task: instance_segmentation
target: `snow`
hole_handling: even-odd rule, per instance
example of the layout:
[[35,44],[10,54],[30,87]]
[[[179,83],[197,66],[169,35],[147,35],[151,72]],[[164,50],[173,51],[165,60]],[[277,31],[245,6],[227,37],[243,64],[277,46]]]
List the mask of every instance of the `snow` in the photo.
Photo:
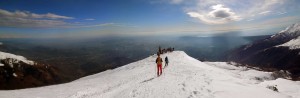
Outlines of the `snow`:
[[294,24],[288,27],[284,30],[281,31],[277,34],[271,36],[271,37],[280,36],[278,35],[287,36],[293,36],[298,38],[295,38],[283,44],[275,46],[276,47],[290,47],[288,48],[292,50],[296,49],[300,49],[300,24],[296,23],[297,24]]
[[13,73],[14,78],[15,77],[18,77],[16,73]]
[[34,64],[34,62],[26,59],[26,58],[22,56],[16,55],[9,53],[1,52],[0,50],[0,60],[3,59],[9,58],[13,58],[17,60],[23,61],[25,63],[32,65]]
[[[156,66],[155,62],[156,56],[151,56],[142,60],[128,64],[112,70],[108,70],[97,74],[85,77],[69,83],[36,88],[25,89],[4,91],[6,90],[0,90],[0,98],[136,98],[211,98],[300,98],[300,82],[283,79],[275,79],[272,77],[270,72],[263,72],[243,67],[238,67],[222,62],[201,62],[189,56],[184,51],[175,51],[171,53],[163,54],[162,57],[168,56],[169,60],[169,66],[165,67],[161,76],[157,77],[156,74]],[[270,85],[277,85],[279,92],[276,92],[267,88]]]
[[297,24],[294,24],[290,26],[276,34],[272,35],[271,38],[278,37],[278,36],[285,37],[289,36],[290,37],[295,37],[300,36],[300,24],[299,23],[295,23]]
[[[298,82],[291,81],[284,79],[278,78],[280,79],[277,79],[273,81],[266,81],[261,83],[260,85],[262,86],[273,85],[277,85],[277,87],[279,91],[280,92],[284,92],[284,94],[288,95],[295,98],[300,98],[300,92],[299,94],[300,88],[300,83]],[[279,84],[281,85],[278,85]]]
[[297,24],[294,24],[288,27],[284,30],[283,30],[278,33],[293,33],[297,31],[300,31],[300,24],[296,23]]
[[292,50],[296,49],[300,49],[300,36],[287,42],[283,44],[276,46],[278,47],[282,46],[283,47],[290,47],[288,48]]

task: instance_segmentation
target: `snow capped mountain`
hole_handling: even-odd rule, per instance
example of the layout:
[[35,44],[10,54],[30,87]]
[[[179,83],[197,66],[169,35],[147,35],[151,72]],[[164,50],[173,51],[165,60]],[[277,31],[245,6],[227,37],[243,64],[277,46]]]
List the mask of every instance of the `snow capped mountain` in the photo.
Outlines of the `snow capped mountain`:
[[[9,53],[3,52],[0,51],[0,60],[9,59],[13,60],[10,62],[13,63],[19,63],[17,62],[21,61],[30,65],[34,65],[34,62],[26,59],[25,57],[13,54]],[[0,45],[3,45],[2,41],[1,43],[0,41]],[[3,66],[3,63],[0,62],[0,66],[2,64]]]
[[33,65],[35,63],[32,61],[28,60],[24,57],[22,56],[16,55],[9,53],[1,52],[0,50],[0,60],[11,58],[12,58],[11,64],[12,63],[16,63],[20,61],[24,61],[22,62],[26,63],[30,65]]
[[17,89],[33,87],[42,86],[52,84],[59,83],[62,76],[56,68],[47,64],[43,64],[32,61],[25,58],[25,57],[9,53],[1,52],[0,53],[0,89],[6,89],[4,90],[13,89]]
[[290,41],[287,42],[280,45],[275,46],[277,47],[281,47],[279,46],[285,47],[289,47],[289,49],[299,49],[300,47],[300,24],[296,23],[297,24],[294,24],[288,27],[284,30],[283,30],[276,34],[272,36],[271,37],[271,38],[282,37],[286,37],[290,38]]
[[296,23],[297,24],[294,24],[279,32],[263,40],[261,40],[248,44],[249,45],[244,46],[242,50],[251,50],[252,52],[252,49],[264,49],[272,47],[276,47],[289,41],[293,39],[298,38],[299,35],[300,37],[300,24]]
[[294,80],[300,80],[300,68],[299,64],[300,58],[300,24],[294,24],[279,32],[263,40],[259,40],[250,44],[246,45],[234,50],[229,56],[228,58],[230,61],[234,61],[243,64],[252,66],[259,67],[266,70],[287,70],[291,72]]
[[[157,56],[154,55],[139,61],[131,63],[115,69],[106,71],[93,75],[85,77],[69,83],[44,87],[35,88],[18,90],[0,91],[0,97],[3,98],[66,98],[130,98],[184,98],[186,97],[191,98],[252,98],[256,97],[261,98],[300,98],[300,82],[283,79],[274,77],[274,74],[270,72],[263,72],[243,67],[237,67],[224,62],[201,62],[189,56],[184,51],[174,51],[174,52],[163,54],[162,58],[168,56],[170,62],[168,66],[163,68],[163,74],[157,78],[156,73],[156,67],[155,60]],[[277,88],[279,92],[272,90],[269,88]]]
[[299,36],[300,36],[300,24],[296,23],[297,24],[294,24],[288,27],[284,30],[283,30],[276,34],[271,36],[271,38],[284,37],[295,38]]
[[296,33],[300,31],[300,24],[296,23],[292,25],[286,28],[286,29],[279,32],[281,34],[282,33],[286,33],[291,34]]
[[282,46],[283,47],[290,47],[288,48],[293,50],[294,49],[300,49],[300,35],[299,37],[291,40],[283,44],[276,46],[278,47]]

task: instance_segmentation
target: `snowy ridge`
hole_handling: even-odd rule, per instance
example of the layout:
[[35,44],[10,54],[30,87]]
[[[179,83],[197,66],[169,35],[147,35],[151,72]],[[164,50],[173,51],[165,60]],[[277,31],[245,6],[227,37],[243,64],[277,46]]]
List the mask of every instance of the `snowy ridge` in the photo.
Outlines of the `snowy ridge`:
[[34,64],[34,62],[26,59],[26,58],[22,56],[16,55],[9,53],[1,52],[0,50],[0,60],[4,59],[11,58],[21,61],[23,61],[25,63],[32,65]]
[[287,40],[289,40],[289,41],[279,45],[273,46],[276,47],[290,47],[288,48],[292,50],[297,49],[299,49],[300,47],[300,25],[299,23],[295,23],[297,24],[294,24],[288,27],[284,30],[283,30],[276,34],[271,36],[271,38],[279,37],[282,38],[291,38]]
[[272,35],[271,38],[276,37],[280,37],[278,36],[285,37],[295,37],[300,36],[300,24],[299,23],[295,23],[297,24],[294,24],[290,26],[276,34]]
[[296,23],[297,24],[294,24],[288,27],[284,30],[283,30],[278,33],[292,33],[298,31],[300,31],[300,24]]
[[[275,79],[272,77],[270,72],[263,72],[243,67],[238,67],[222,62],[201,62],[189,56],[182,51],[173,51],[175,52],[163,54],[162,58],[168,56],[170,62],[168,66],[163,69],[163,74],[159,77],[156,76],[156,67],[155,60],[157,56],[151,56],[142,60],[128,64],[112,70],[108,70],[97,74],[82,78],[69,83],[44,87],[18,90],[4,91],[0,91],[0,97],[3,98],[78,98],[188,98],[263,98],[300,98],[300,82],[297,82],[284,79]],[[277,85],[279,92],[276,92],[267,88],[265,88],[270,85]]]
[[299,37],[291,40],[283,44],[276,46],[277,47],[281,47],[279,46],[286,47],[290,47],[288,48],[292,50],[296,49],[300,49],[300,35]]

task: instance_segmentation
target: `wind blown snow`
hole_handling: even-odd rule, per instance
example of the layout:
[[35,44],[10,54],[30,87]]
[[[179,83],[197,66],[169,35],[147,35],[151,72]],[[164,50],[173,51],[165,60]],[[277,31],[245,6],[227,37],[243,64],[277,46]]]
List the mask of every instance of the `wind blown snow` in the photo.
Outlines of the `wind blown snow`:
[[279,47],[277,46],[290,47],[288,48],[292,50],[295,49],[300,49],[300,36],[287,42],[283,44],[276,46]]
[[[136,98],[203,98],[300,98],[300,82],[297,82],[279,78],[280,79],[275,79],[272,77],[270,72],[263,72],[243,67],[238,67],[222,62],[201,62],[189,56],[184,51],[175,51],[175,52],[163,54],[162,58],[168,56],[170,62],[168,66],[163,68],[163,74],[157,78],[156,73],[156,67],[155,60],[157,56],[154,55],[139,61],[131,63],[115,69],[106,71],[93,75],[85,77],[69,83],[57,85],[43,87],[18,90],[0,91],[0,98],[20,98],[18,97],[26,98]],[[267,86],[277,85],[279,93],[267,88]]]
[[24,62],[25,63],[32,65],[34,64],[34,62],[26,59],[26,58],[22,56],[16,55],[9,53],[1,52],[0,50],[0,60],[9,58],[13,58]]

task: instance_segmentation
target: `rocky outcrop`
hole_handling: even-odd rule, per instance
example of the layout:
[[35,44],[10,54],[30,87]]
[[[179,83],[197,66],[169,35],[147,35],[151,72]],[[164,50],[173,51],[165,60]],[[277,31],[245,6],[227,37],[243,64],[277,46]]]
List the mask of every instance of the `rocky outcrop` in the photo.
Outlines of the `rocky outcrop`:
[[2,59],[0,63],[0,89],[17,89],[42,86],[53,84],[60,83],[62,77],[59,72],[56,68],[50,65],[37,63],[36,62],[32,64],[32,65],[19,60],[14,58],[5,58],[7,59]]

